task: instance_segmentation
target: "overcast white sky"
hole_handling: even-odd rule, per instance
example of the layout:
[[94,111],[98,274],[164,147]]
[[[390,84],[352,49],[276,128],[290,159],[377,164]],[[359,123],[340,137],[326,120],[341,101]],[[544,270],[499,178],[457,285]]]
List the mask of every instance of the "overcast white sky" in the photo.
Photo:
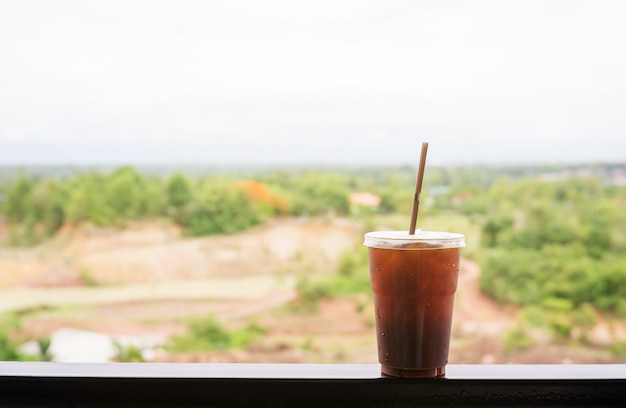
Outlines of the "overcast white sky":
[[437,164],[626,161],[626,1],[589,0],[405,1],[378,0],[278,1],[0,0],[0,164],[247,164],[329,163],[334,164],[417,164],[421,141],[430,141],[429,163]]

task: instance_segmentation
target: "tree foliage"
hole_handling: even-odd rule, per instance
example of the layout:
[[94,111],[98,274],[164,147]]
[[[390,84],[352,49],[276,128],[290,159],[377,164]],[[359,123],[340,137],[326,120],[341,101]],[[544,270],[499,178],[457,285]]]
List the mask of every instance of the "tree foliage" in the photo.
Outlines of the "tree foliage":
[[193,197],[190,182],[184,174],[177,172],[168,179],[165,185],[165,190],[167,205],[175,209],[181,209],[192,201]]
[[178,216],[177,220],[186,230],[191,235],[199,236],[215,234],[232,233],[244,230],[259,223],[260,218],[253,204],[242,191],[234,188],[230,183],[223,181],[217,181],[203,185],[187,209]]
[[525,179],[509,184],[495,183],[489,192],[494,205],[483,221],[483,239],[481,289],[499,301],[527,305],[553,304],[571,302],[572,309],[590,304],[600,309],[614,311],[626,310],[626,259],[623,255],[626,250],[626,214],[623,210],[625,200],[614,196],[622,194],[594,179],[575,179],[553,182]]
[[[51,236],[65,223],[89,223],[100,226],[122,226],[128,221],[167,216],[182,226],[187,235],[202,235],[237,232],[258,224],[268,218],[280,216],[315,216],[328,214],[347,215],[350,207],[348,200],[350,193],[363,186],[360,178],[332,172],[309,171],[291,174],[277,172],[256,177],[211,176],[192,178],[178,171],[165,179],[145,176],[132,167],[123,166],[109,173],[90,172],[76,173],[63,179],[27,176],[23,171],[0,187],[0,193],[4,199],[0,203],[0,213],[12,229],[12,244],[31,245]],[[378,186],[367,184],[375,190]]]

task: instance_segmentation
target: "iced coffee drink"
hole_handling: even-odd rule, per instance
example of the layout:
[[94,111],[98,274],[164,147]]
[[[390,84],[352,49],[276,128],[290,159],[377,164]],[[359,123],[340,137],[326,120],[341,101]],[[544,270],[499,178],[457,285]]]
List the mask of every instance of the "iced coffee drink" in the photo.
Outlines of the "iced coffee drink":
[[398,377],[423,378],[444,376],[448,358],[454,298],[457,284],[461,248],[465,246],[464,235],[451,233],[420,231],[412,235],[405,231],[367,232],[364,245],[368,246],[371,283],[375,301],[375,316],[379,359],[382,375]]

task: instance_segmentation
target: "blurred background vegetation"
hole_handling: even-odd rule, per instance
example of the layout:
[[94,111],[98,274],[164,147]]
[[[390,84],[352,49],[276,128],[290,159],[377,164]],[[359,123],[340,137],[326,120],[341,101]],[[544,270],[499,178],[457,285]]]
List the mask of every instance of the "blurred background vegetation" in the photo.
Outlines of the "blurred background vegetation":
[[[510,347],[524,347],[524,327],[548,327],[556,337],[570,338],[575,329],[585,329],[593,325],[596,311],[626,318],[626,165],[599,165],[557,166],[427,168],[419,226],[424,229],[447,230],[466,233],[468,245],[463,255],[474,260],[481,266],[481,291],[503,305],[513,305],[523,308],[519,322],[507,336]],[[131,220],[167,219],[179,225],[186,236],[226,234],[242,231],[276,217],[348,217],[362,222],[364,231],[379,227],[407,229],[415,178],[415,168],[278,169],[223,171],[158,171],[125,166],[109,170],[72,170],[49,172],[38,169],[0,168],[0,221],[7,231],[4,246],[34,246],[50,238],[65,225],[90,224],[123,228]],[[319,277],[303,273],[298,279],[298,307],[311,310],[321,298],[370,292],[366,249],[358,244],[355,249],[341,255],[336,273]],[[247,344],[245,339],[262,335],[264,329],[254,326],[234,334],[225,332],[215,321],[208,319],[190,322],[189,335],[172,340],[171,349],[186,349],[203,346],[218,348]],[[0,359],[18,359],[6,333],[18,323],[12,319],[0,332]],[[381,204],[375,208],[359,207],[350,202],[350,193],[367,192],[381,197]],[[216,338],[216,344],[206,345],[207,338]],[[42,344],[42,357],[47,345]]]

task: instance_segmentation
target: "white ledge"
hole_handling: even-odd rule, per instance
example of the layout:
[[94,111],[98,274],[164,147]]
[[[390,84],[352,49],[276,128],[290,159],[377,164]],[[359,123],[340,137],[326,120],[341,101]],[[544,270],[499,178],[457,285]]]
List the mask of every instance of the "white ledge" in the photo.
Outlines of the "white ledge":
[[[376,364],[222,364],[200,363],[58,363],[33,362],[0,362],[0,377],[111,378],[187,378],[280,379],[375,379],[380,378],[380,366]],[[446,379],[453,380],[573,380],[626,379],[626,364],[552,365],[452,365],[446,367]]]

